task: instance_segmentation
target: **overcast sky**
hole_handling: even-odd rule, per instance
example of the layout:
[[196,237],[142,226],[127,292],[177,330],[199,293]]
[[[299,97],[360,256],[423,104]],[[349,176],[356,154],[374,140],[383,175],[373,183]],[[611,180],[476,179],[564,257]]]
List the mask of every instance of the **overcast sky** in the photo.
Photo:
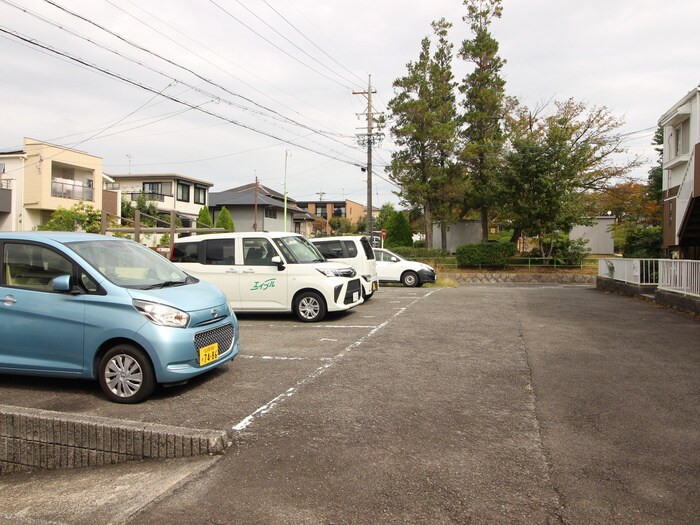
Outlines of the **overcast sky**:
[[[366,203],[365,149],[357,145],[356,134],[366,132],[366,97],[352,92],[367,90],[368,76],[372,77],[374,110],[382,113],[393,94],[392,81],[406,73],[406,64],[417,59],[421,39],[431,34],[430,22],[443,17],[454,24],[450,36],[456,47],[471,34],[461,18],[465,10],[460,0],[150,0],[0,0],[0,95],[1,105],[0,151],[21,149],[24,136],[75,148],[103,158],[104,173],[176,173],[212,182],[214,192],[253,182],[257,176],[261,183],[282,193],[286,174],[288,194],[297,200],[344,199]],[[650,145],[658,117],[700,82],[700,3],[696,0],[503,0],[503,18],[493,21],[492,32],[499,42],[507,93],[529,106],[541,105],[545,100],[570,98],[607,109],[625,119],[629,156],[642,155],[648,163],[635,173],[643,180],[656,155]],[[389,134],[374,153],[373,205],[398,201],[384,168],[391,158],[392,142]],[[455,74],[460,80],[470,66],[455,58]]]

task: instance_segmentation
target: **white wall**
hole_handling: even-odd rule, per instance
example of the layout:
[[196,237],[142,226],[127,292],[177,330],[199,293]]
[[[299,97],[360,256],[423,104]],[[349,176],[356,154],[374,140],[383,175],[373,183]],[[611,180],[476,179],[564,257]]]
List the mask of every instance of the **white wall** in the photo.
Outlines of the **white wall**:
[[612,232],[608,229],[615,223],[616,217],[597,217],[594,224],[590,226],[575,226],[569,234],[570,239],[583,239],[588,240],[586,247],[590,249],[590,254],[599,254],[610,255],[614,254],[614,242]]

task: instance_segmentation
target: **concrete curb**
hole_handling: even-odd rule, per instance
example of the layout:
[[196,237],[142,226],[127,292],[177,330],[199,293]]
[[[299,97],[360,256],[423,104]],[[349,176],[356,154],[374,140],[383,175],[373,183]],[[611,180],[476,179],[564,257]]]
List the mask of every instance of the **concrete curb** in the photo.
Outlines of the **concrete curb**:
[[0,474],[38,469],[72,468],[119,463],[138,460],[189,457],[203,455],[221,454],[229,445],[226,431],[195,429],[57,412],[51,411],[0,405]]

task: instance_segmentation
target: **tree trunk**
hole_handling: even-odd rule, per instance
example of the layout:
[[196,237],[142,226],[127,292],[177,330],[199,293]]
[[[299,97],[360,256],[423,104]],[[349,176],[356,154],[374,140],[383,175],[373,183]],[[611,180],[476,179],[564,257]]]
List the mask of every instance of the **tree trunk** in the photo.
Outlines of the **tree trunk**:
[[427,248],[433,248],[432,241],[432,220],[430,207],[427,203],[424,208],[425,233],[425,240]]
[[447,250],[447,225],[445,222],[441,222],[441,246],[442,250]]
[[481,211],[481,218],[482,238],[482,242],[488,242],[489,238],[488,217],[488,209],[486,206],[482,206]]

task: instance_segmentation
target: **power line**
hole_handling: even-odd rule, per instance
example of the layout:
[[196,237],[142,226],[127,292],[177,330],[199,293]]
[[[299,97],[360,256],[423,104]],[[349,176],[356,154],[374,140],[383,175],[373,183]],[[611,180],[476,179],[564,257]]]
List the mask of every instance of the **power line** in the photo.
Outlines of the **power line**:
[[335,74],[352,85],[354,82],[321,62],[281,33],[249,8],[239,0],[234,0],[240,5],[266,26],[305,55],[329,71]]
[[[176,103],[186,106],[213,117],[264,136],[289,144],[316,154],[331,158],[338,161],[351,165],[359,165],[356,161],[351,160],[347,158],[343,159],[298,143],[293,140],[280,137],[272,133],[258,129],[254,127],[205,109],[192,103],[185,101],[173,96],[162,93],[151,87],[134,80],[108,70],[104,68],[81,59],[30,38],[24,36],[16,32],[0,26],[0,32],[12,36],[17,39],[44,50],[67,59],[133,86],[161,96]],[[332,151],[337,155],[342,155],[340,152]]]
[[[126,44],[166,62],[195,76],[201,80],[222,90],[230,95],[241,99],[272,114],[282,119],[282,120],[327,137],[347,147],[349,146],[329,136],[322,130],[317,130],[283,115],[275,110],[262,105],[249,98],[232,91],[199,74],[190,68],[181,65],[130,40],[111,30],[91,20],[60,5],[52,0],[43,0],[47,3],[66,13],[83,21],[113,36]],[[40,15],[20,7],[8,0],[0,0],[5,3],[23,11],[90,43],[139,65],[154,72],[175,80],[208,97],[213,97],[240,109],[255,113],[255,111],[247,107],[234,104],[211,93],[202,90],[166,74],[94,41],[75,32]],[[262,117],[263,113],[259,113]]]
[[226,14],[257,36],[295,61],[312,71],[321,76],[342,87],[348,89],[345,85],[335,79],[316,69],[286,51],[251,27],[213,0],[208,0],[214,5]]
[[[279,92],[335,119],[342,120],[336,115],[328,112],[295,95],[284,90],[260,76],[237,63],[231,61],[229,57],[225,56],[201,43],[180,29],[174,27],[143,7],[129,0],[125,0],[130,4],[172,30],[177,32],[179,39],[183,37],[199,46],[205,50],[266,84]],[[195,52],[189,47],[184,46],[180,41],[172,38],[133,14],[127,11],[110,0],[104,0],[109,4],[165,38],[174,44],[183,49],[249,88],[274,102],[298,115],[306,118],[313,123],[314,120],[269,95],[270,94],[252,85],[211,61],[207,57]],[[326,131],[326,133],[343,136],[333,132]]]
[[[364,80],[358,76],[329,54],[319,46],[315,43],[306,35],[293,24],[277,10],[266,1],[268,0],[263,0],[263,3],[267,6],[291,27],[310,43],[339,66],[359,80],[359,83],[355,83],[359,87],[364,87]],[[353,81],[349,82],[354,83]]]

